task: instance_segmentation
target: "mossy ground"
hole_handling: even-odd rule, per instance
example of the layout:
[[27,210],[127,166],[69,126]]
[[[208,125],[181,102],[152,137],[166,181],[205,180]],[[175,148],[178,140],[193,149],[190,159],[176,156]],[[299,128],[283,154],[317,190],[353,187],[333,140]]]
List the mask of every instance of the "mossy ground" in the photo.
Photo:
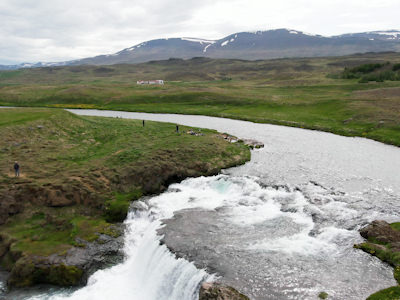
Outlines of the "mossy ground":
[[[80,245],[76,242],[77,238],[92,241],[96,240],[99,233],[115,236],[120,234],[111,223],[125,219],[130,202],[140,197],[144,191],[141,183],[136,180],[142,176],[162,175],[161,166],[172,170],[178,166],[183,170],[200,166],[214,165],[220,168],[244,162],[250,158],[250,151],[242,144],[231,144],[218,137],[217,132],[210,130],[202,130],[204,136],[193,136],[185,133],[189,128],[181,125],[181,133],[176,133],[174,124],[147,122],[144,128],[141,121],[108,118],[80,117],[59,109],[31,109],[25,108],[0,110],[0,195],[11,189],[26,186],[34,190],[46,189],[50,187],[55,190],[54,197],[58,197],[59,190],[68,191],[73,187],[85,191],[85,195],[90,201],[78,199],[78,203],[72,202],[66,206],[55,207],[51,202],[38,203],[38,198],[30,199],[27,193],[22,212],[9,218],[6,224],[0,226],[1,233],[14,241],[10,249],[25,253],[44,256],[56,253],[62,255],[71,247]],[[21,167],[21,177],[15,179],[12,168],[14,161],[18,161]],[[153,169],[161,170],[160,174],[154,174]]]
[[373,294],[366,299],[368,300],[399,300],[400,298],[400,286],[395,286],[393,287],[392,287],[385,289]]
[[[328,131],[344,135],[365,137],[400,146],[400,81],[392,81],[361,83],[356,79],[334,79],[332,75],[342,73],[345,67],[352,68],[360,65],[390,62],[394,65],[400,63],[400,55],[396,53],[375,53],[342,57],[318,58],[284,59],[258,61],[199,59],[185,60],[171,60],[133,65],[119,65],[107,66],[107,73],[102,72],[98,66],[80,66],[30,69],[0,72],[0,105],[19,106],[40,106],[102,109],[166,113],[198,114],[232,118]],[[135,81],[150,78],[161,78],[167,81],[164,86],[138,86]]]
[[[379,258],[381,260],[389,264],[394,267],[393,275],[395,279],[399,285],[382,290],[375,293],[368,297],[367,300],[400,300],[400,252],[393,250],[391,244],[382,243],[373,238],[369,238],[367,242],[356,245],[354,247]],[[389,225],[394,229],[400,231],[400,223],[393,223]]]
[[58,254],[63,255],[72,246],[82,246],[76,242],[77,238],[85,240],[90,242],[98,239],[98,234],[106,234],[116,237],[122,233],[100,216],[87,216],[81,215],[83,209],[78,207],[70,208],[31,207],[24,212],[11,219],[7,224],[2,227],[2,234],[6,234],[16,240],[12,246],[12,251],[20,251],[29,254],[45,256],[53,254]]
[[329,295],[325,292],[320,292],[318,296],[318,298],[323,299],[327,299]]
[[136,199],[141,198],[142,194],[141,190],[137,189],[135,191],[123,194],[121,193],[116,193],[114,198],[107,201],[105,211],[105,219],[109,222],[117,222],[125,219],[127,215],[128,209],[132,199]]

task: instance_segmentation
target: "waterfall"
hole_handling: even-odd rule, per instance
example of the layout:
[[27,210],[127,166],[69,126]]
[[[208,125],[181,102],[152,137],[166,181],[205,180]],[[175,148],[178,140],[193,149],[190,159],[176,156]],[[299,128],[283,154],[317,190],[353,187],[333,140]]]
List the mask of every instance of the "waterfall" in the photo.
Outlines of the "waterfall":
[[72,293],[65,291],[52,296],[48,295],[39,295],[30,299],[44,299],[59,300],[64,299],[95,300],[123,299],[158,300],[166,299],[171,300],[197,300],[200,284],[204,281],[212,280],[214,276],[208,274],[203,270],[197,269],[193,264],[181,258],[177,259],[168,249],[165,245],[159,245],[161,237],[157,235],[157,229],[162,227],[161,219],[172,217],[174,211],[190,206],[190,201],[185,196],[174,199],[175,192],[167,192],[161,195],[152,198],[147,202],[143,201],[137,202],[136,206],[142,205],[142,209],[131,210],[125,222],[126,226],[124,251],[126,258],[124,262],[108,269],[98,271],[90,277],[86,286]]

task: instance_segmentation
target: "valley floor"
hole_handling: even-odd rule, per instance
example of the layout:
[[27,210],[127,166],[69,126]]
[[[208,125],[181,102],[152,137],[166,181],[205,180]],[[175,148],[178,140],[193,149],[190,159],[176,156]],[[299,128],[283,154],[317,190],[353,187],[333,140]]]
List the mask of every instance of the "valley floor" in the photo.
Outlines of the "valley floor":
[[[371,53],[342,57],[289,59],[281,59],[261,61],[251,61],[199,58],[188,60],[173,59],[134,65],[90,66],[53,67],[0,72],[0,105],[11,106],[39,106],[65,108],[86,108],[161,113],[196,114],[223,117],[327,131],[348,136],[360,136],[395,145],[400,146],[400,81],[392,81],[360,83],[358,79],[336,79],[344,69],[366,64],[390,62],[393,66],[400,62],[400,55],[396,53]],[[136,80],[164,79],[166,84],[162,86],[151,86],[137,85]]]

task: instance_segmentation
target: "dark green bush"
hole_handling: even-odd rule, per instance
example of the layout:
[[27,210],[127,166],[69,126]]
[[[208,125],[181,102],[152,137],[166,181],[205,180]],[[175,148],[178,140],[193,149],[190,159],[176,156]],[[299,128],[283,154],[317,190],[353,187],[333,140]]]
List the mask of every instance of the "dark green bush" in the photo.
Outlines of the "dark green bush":
[[361,77],[359,81],[361,83],[366,83],[370,81],[383,82],[386,80],[393,81],[395,81],[400,80],[400,75],[390,70],[389,70],[378,73],[368,74],[367,74]]
[[348,71],[352,73],[362,73],[367,74],[365,73],[370,73],[378,69],[383,67],[385,65],[383,64],[375,63],[377,64],[365,64],[349,69]]
[[112,200],[107,203],[106,206],[105,214],[105,218],[107,222],[120,222],[124,221],[127,215],[129,208],[130,203],[128,201],[124,201]]
[[400,63],[398,63],[394,65],[392,69],[393,71],[397,71],[400,70]]

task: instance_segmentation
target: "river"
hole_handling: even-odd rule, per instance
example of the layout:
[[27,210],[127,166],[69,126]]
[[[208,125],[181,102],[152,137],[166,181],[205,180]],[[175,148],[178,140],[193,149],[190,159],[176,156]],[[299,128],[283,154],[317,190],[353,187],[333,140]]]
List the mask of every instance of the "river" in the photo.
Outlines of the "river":
[[[90,277],[87,286],[77,290],[57,290],[28,297],[32,299],[147,299],[196,299],[200,283],[205,280],[218,280],[239,289],[253,299],[318,299],[318,293],[325,290],[332,299],[364,299],[373,292],[396,284],[390,267],[373,257],[353,248],[353,244],[363,241],[357,230],[376,218],[391,222],[398,221],[400,193],[400,148],[361,138],[349,138],[323,132],[212,117],[165,114],[157,114],[88,110],[69,110],[75,114],[127,118],[169,122],[201,128],[208,128],[245,138],[251,138],[265,143],[265,148],[253,151],[251,161],[242,166],[226,170],[219,176],[192,178],[170,186],[166,193],[137,202],[126,219],[125,250],[126,258],[124,262],[109,269],[99,271]],[[163,236],[166,244],[184,258],[177,259],[160,240]]]

